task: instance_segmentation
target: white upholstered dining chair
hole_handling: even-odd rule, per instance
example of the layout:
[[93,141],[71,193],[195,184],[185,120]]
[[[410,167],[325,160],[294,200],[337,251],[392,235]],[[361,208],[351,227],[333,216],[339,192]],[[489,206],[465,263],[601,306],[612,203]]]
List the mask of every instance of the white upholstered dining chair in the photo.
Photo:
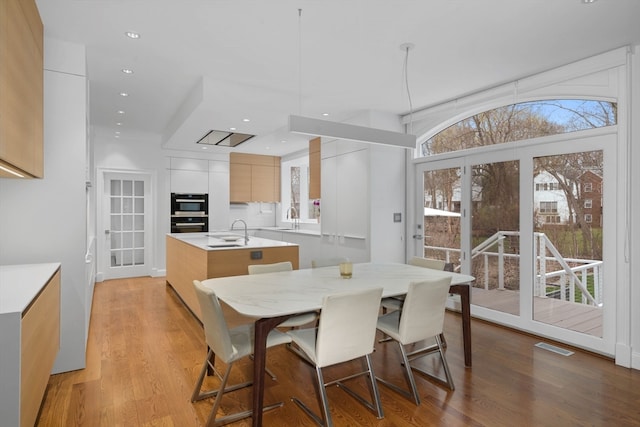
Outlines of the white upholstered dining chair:
[[[318,327],[293,330],[286,332],[300,349],[302,358],[316,368],[316,374],[318,399],[322,413],[322,418],[316,414],[298,398],[291,398],[304,412],[320,425],[333,426],[325,387],[335,384],[374,412],[380,420],[384,416],[371,358],[374,347],[377,320],[382,292],[382,288],[375,288],[345,292],[324,297]],[[347,377],[325,383],[322,368],[365,357],[367,364],[366,370]],[[366,375],[371,395],[371,402],[365,399],[344,384],[347,380]]]
[[330,257],[328,258],[323,258],[313,259],[311,262],[311,267],[316,268],[332,266],[337,266],[341,263],[350,261],[345,257]]
[[[202,320],[204,328],[205,340],[209,349],[195,385],[191,398],[191,403],[204,399],[215,396],[214,403],[206,423],[208,427],[224,425],[251,416],[252,410],[236,413],[217,418],[217,414],[223,395],[252,385],[252,381],[226,386],[232,367],[236,361],[253,354],[254,337],[253,324],[247,324],[229,329],[218,299],[214,291],[202,285],[200,281],[193,282],[202,313]],[[277,330],[273,330],[268,334],[266,348],[277,345],[291,343],[291,337]],[[211,368],[220,379],[219,389],[203,391],[202,385],[208,368]],[[224,375],[220,376],[215,367],[215,357],[223,361],[227,365]],[[265,406],[264,411],[283,406],[282,402],[273,405]]]
[[[406,377],[410,391],[409,392],[385,380],[378,378],[380,382],[408,397],[412,397],[416,404],[421,404],[412,370],[416,370],[453,390],[454,384],[446,359],[440,335],[443,329],[446,302],[451,281],[451,277],[443,278],[411,283],[401,309],[380,316],[377,322],[377,328],[387,336],[398,343],[402,356],[402,362],[406,371]],[[438,352],[445,375],[445,381],[434,374],[410,365],[411,361],[434,352]],[[405,346],[431,338],[435,339],[436,345],[435,350],[430,347],[425,348],[419,352],[407,353]]]
[[[414,256],[406,264],[438,270],[444,270],[449,265],[445,261],[436,259],[429,258],[425,258]],[[381,305],[385,313],[388,310],[397,310],[401,309],[404,298],[404,296],[398,296],[396,297],[391,297],[383,299]]]
[[[447,262],[442,260],[413,256],[407,263],[407,264],[425,268],[447,271],[453,271],[453,264]],[[404,301],[404,296],[396,296],[392,297],[384,298],[381,303],[383,314],[390,310],[400,310]],[[443,333],[439,335],[445,348],[446,346],[446,341]],[[379,342],[384,342],[388,338],[384,338]]]

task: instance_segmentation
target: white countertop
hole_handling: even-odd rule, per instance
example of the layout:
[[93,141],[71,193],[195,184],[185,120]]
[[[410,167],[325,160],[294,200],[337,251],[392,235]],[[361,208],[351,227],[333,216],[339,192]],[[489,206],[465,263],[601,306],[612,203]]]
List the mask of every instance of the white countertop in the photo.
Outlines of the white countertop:
[[239,313],[251,317],[258,318],[273,317],[317,310],[321,308],[323,297],[329,294],[344,291],[377,287],[383,288],[383,297],[402,295],[406,293],[411,282],[446,277],[451,277],[451,284],[468,284],[475,280],[473,276],[397,263],[355,263],[353,267],[353,277],[349,279],[342,279],[337,266],[252,275],[224,277],[204,280],[203,285],[214,290],[218,297]]
[[288,233],[293,234],[299,234],[306,235],[321,236],[320,230],[300,228],[297,229],[288,227],[260,227],[256,230],[264,230],[280,232]]
[[171,237],[191,245],[207,251],[218,250],[251,249],[276,247],[297,246],[297,244],[249,236],[249,241],[245,245],[244,233],[235,231],[224,232],[188,233],[175,233],[167,234]]
[[60,263],[44,263],[40,264],[8,265],[0,266],[0,315],[11,313],[22,313],[55,273],[60,266]]

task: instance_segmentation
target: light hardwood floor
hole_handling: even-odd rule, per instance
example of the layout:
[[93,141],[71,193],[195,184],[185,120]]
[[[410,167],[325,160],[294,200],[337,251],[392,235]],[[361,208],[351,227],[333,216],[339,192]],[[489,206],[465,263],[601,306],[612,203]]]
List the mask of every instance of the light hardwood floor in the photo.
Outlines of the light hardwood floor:
[[[479,321],[472,321],[473,347],[473,368],[464,368],[460,320],[456,313],[447,313],[444,327],[448,343],[447,356],[457,389],[453,393],[416,374],[422,402],[419,407],[387,388],[380,386],[385,418],[380,420],[341,390],[334,387],[328,391],[334,423],[340,426],[640,426],[640,372],[616,366],[611,360],[576,350],[574,355],[566,357],[535,347],[541,339]],[[213,401],[206,400],[193,404],[188,400],[205,352],[202,327],[184,307],[162,278],[135,278],[96,283],[88,345],[86,369],[52,376],[50,380],[37,426],[200,426],[205,421]],[[284,407],[264,414],[264,426],[314,425],[290,399],[294,394],[314,406],[313,370],[285,348],[280,347],[269,350],[267,365],[278,374],[277,382],[267,378],[264,402],[285,401]],[[378,375],[403,383],[397,348],[393,343],[377,344],[374,359]],[[250,391],[243,391],[236,397],[227,398],[222,410],[232,411],[249,405]],[[238,380],[251,375],[251,364],[240,363],[234,378]],[[348,367],[326,371],[327,377],[345,374]],[[422,365],[438,370],[435,360],[426,359]],[[356,381],[356,388],[365,392],[364,386]],[[249,426],[250,419],[234,425]]]

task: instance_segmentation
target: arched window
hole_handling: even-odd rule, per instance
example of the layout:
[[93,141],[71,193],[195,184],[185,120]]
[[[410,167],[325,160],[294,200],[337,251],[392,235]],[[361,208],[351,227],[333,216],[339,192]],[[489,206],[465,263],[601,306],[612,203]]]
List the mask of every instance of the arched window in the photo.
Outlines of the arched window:
[[476,114],[458,122],[440,132],[421,144],[420,155],[424,157],[431,155],[472,148],[571,132],[615,125],[617,121],[617,103],[607,101],[578,99],[557,99],[555,100],[545,100],[513,104]]

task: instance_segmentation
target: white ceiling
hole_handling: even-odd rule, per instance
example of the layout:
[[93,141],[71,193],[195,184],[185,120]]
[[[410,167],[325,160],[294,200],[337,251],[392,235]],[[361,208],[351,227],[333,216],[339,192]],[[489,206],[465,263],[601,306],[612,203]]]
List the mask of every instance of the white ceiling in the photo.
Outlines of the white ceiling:
[[[90,126],[100,137],[128,140],[151,137],[167,148],[201,151],[195,142],[210,129],[225,130],[235,126],[238,132],[258,135],[233,150],[281,155],[306,147],[306,139],[286,133],[288,114],[296,114],[329,119],[341,121],[370,110],[402,115],[410,111],[404,71],[405,52],[399,47],[406,42],[415,44],[408,57],[407,79],[412,107],[416,110],[626,45],[640,42],[640,0],[598,0],[589,5],[578,0],[152,0],[37,0],[47,36],[86,45],[88,78],[90,83]],[[124,35],[128,31],[140,32],[141,38],[133,41]],[[135,70],[131,76],[120,72],[123,67]]]

